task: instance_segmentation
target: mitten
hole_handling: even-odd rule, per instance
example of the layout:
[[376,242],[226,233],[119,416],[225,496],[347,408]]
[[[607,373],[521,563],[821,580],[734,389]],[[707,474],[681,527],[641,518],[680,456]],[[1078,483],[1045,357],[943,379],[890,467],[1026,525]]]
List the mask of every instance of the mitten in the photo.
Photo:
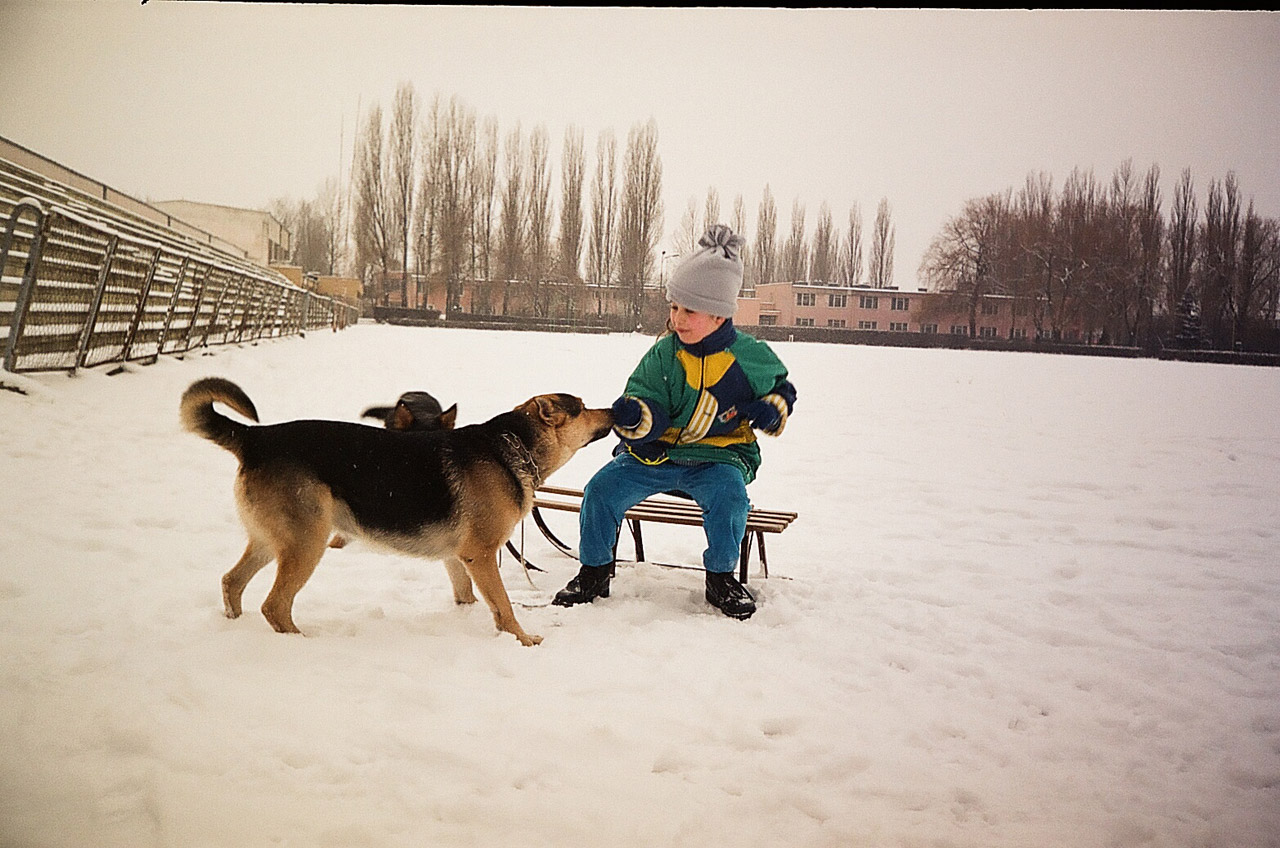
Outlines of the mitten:
[[753,428],[763,431],[768,434],[777,435],[785,425],[784,402],[779,398],[778,405],[768,399],[757,400],[747,404],[740,408],[740,412]]
[[665,431],[669,423],[669,416],[663,408],[654,402],[629,396],[623,396],[614,402],[611,408],[614,418],[614,431],[629,444],[643,443],[659,438]]
[[635,428],[641,423],[643,416],[643,408],[637,398],[623,396],[614,401],[611,407],[615,425],[619,428],[625,430],[631,430]]

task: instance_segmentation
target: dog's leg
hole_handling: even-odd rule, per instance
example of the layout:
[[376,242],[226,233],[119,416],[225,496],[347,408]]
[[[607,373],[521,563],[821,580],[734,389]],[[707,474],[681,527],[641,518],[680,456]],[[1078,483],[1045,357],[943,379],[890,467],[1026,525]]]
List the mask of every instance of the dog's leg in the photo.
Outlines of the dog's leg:
[[454,597],[457,604],[472,604],[477,600],[473,590],[472,580],[464,564],[460,559],[445,559],[444,564],[453,588]]
[[242,612],[241,600],[243,592],[248,583],[272,558],[269,547],[251,538],[241,559],[222,577],[222,588],[225,615],[232,619],[238,618]]
[[542,640],[541,636],[527,634],[516,620],[512,606],[501,578],[498,566],[496,549],[492,550],[485,549],[472,552],[463,551],[461,557],[462,561],[480,593],[492,611],[497,628],[501,631],[513,634],[524,646],[538,645]]
[[317,540],[316,534],[294,540],[278,554],[276,580],[261,609],[264,616],[278,633],[299,633],[291,614],[294,599],[313,573],[325,551],[328,537],[327,532],[322,531]]

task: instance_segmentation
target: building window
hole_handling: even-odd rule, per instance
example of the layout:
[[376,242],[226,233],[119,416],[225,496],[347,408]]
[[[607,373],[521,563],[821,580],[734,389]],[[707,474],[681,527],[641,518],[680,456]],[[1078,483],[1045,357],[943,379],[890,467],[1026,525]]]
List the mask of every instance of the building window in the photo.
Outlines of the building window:
[[844,319],[828,319],[827,324],[828,328],[847,328],[847,321]]
[[796,305],[801,307],[808,306],[816,306],[816,294],[809,292],[801,292],[796,294]]
[[876,296],[861,295],[859,299],[859,304],[860,308],[873,310],[878,309],[878,297]]
[[903,297],[893,297],[891,300],[891,310],[898,311],[908,311],[909,307],[909,298]]
[[1027,334],[1025,328],[1015,328],[1012,332],[1012,339],[1027,339]]
[[815,326],[815,320],[811,317],[798,317],[795,322],[795,326],[800,327],[811,327]]
[[965,325],[952,325],[950,329],[950,335],[967,336],[968,334],[968,327]]
[[919,331],[924,334],[936,334],[938,331],[938,325],[935,323],[931,323],[927,324],[922,324]]
[[777,315],[760,315],[758,321],[758,326],[777,326]]
[[983,315],[999,315],[999,303],[993,303],[983,302],[981,306],[981,311]]
[[828,294],[828,306],[836,308],[846,308],[848,299],[846,294]]
[[984,338],[993,339],[998,337],[998,332],[996,327],[985,326],[979,328],[979,337]]
[[867,320],[859,320],[858,325],[858,329],[863,330],[876,330],[879,322]]
[[908,326],[907,322],[890,322],[889,329],[894,332],[908,332]]

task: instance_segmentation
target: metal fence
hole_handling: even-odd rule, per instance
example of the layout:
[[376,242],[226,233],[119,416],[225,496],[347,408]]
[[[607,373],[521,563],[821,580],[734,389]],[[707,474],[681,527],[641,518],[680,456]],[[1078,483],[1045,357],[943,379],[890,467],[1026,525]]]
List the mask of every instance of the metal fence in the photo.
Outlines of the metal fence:
[[10,372],[68,370],[183,353],[194,348],[298,334],[311,329],[342,328],[359,319],[356,308],[298,287],[280,274],[29,171],[0,158],[0,344],[4,368]]

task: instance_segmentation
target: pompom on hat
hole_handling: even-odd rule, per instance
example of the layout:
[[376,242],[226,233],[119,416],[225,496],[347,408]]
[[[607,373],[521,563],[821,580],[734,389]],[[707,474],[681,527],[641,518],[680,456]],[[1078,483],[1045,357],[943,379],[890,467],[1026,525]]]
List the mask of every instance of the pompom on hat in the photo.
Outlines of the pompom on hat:
[[729,318],[735,314],[737,306],[737,295],[743,283],[743,265],[740,251],[746,241],[722,223],[710,227],[699,239],[699,249],[683,260],[675,269],[667,286],[667,300],[693,311],[708,313],[715,316]]

